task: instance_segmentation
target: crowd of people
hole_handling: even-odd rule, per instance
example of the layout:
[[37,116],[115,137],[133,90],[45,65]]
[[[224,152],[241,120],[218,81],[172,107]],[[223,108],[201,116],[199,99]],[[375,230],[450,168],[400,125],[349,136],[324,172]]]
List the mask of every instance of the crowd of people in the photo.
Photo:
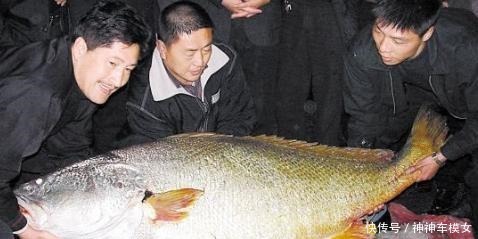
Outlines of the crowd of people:
[[57,238],[47,232],[30,227],[26,218],[20,211],[13,190],[15,186],[89,157],[114,149],[155,140],[172,135],[191,132],[213,132],[238,136],[267,134],[329,145],[399,150],[405,142],[415,116],[422,105],[430,105],[445,116],[450,129],[450,136],[440,151],[426,157],[407,171],[411,173],[420,172],[417,182],[433,180],[450,183],[450,176],[465,184],[471,209],[467,216],[474,226],[478,226],[478,40],[478,18],[474,2],[431,0],[199,0],[192,1],[160,0],[121,1],[106,0],[0,0],[0,236],[14,234],[21,238]]

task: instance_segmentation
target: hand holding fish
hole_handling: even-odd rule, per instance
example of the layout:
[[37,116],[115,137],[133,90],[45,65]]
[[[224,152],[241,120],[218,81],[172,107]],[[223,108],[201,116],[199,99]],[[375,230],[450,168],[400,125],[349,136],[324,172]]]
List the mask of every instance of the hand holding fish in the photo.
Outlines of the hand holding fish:
[[27,225],[27,226],[24,232],[23,232],[18,235],[20,239],[59,239],[59,238],[48,232],[41,230],[37,230]]
[[435,176],[439,169],[445,162],[447,160],[445,156],[440,152],[438,152],[428,156],[423,159],[415,166],[410,167],[407,171],[408,174],[412,174],[418,171],[420,172],[418,177],[416,181],[418,182],[423,181],[429,180]]

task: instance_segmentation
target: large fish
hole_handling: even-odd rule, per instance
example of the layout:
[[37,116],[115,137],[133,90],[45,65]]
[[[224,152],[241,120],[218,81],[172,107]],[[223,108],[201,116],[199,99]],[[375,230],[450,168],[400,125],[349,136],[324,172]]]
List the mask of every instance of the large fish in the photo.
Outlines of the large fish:
[[218,238],[231,239],[262,238],[266,239],[319,238],[365,238],[371,236],[360,218],[378,206],[390,200],[414,183],[416,175],[406,175],[405,169],[436,150],[443,144],[447,130],[443,119],[429,112],[421,111],[414,124],[411,135],[405,147],[392,161],[392,151],[333,147],[284,140],[274,137],[237,137],[209,134],[183,135],[166,138],[156,142],[114,151],[73,165],[23,185],[15,191],[18,200],[32,227],[49,231],[61,238]]

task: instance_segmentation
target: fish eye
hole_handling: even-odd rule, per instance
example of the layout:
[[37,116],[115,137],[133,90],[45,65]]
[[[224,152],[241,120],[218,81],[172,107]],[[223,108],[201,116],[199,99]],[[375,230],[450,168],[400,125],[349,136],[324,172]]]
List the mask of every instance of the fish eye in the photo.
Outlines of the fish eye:
[[26,186],[25,184],[24,190],[29,194],[33,194],[34,192],[34,187],[32,185],[28,184]]

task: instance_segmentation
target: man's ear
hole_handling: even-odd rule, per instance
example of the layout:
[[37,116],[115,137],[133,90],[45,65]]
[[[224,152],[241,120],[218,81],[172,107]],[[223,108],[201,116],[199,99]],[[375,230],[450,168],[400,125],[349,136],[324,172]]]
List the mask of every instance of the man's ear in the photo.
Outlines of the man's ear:
[[78,37],[74,42],[72,46],[72,55],[73,61],[77,61],[84,55],[85,55],[88,49],[87,46],[85,39],[81,37]]
[[160,53],[161,58],[164,60],[166,57],[167,48],[165,43],[161,40],[157,40],[156,42],[156,46]]
[[428,41],[430,39],[434,32],[434,26],[432,26],[423,34],[422,39],[423,42]]

